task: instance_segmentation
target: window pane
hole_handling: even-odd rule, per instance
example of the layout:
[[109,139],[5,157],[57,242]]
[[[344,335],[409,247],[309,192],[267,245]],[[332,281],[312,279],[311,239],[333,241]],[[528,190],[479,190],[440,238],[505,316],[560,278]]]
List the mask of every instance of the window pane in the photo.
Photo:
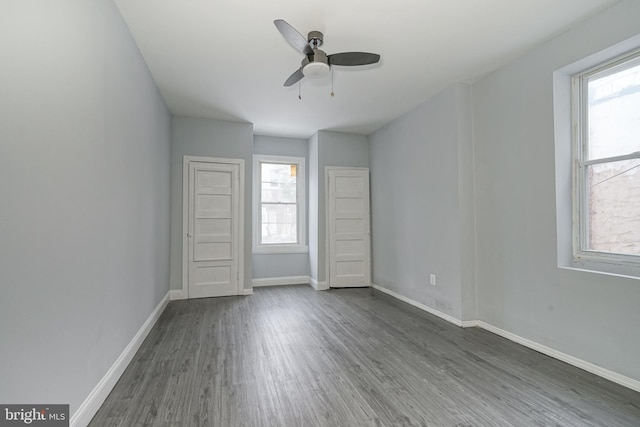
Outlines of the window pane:
[[588,141],[587,154],[585,160],[618,156],[640,151],[640,66],[636,60],[634,66],[618,72],[600,77],[596,76],[589,79],[588,84]]
[[262,182],[271,182],[289,184],[295,184],[296,180],[295,168],[292,168],[292,164],[282,164],[262,163],[261,166]]
[[292,203],[296,203],[296,184],[281,184],[277,183],[263,182],[261,192],[261,200],[265,202],[269,202],[273,203],[277,202]]
[[261,207],[261,244],[298,244],[297,233],[297,208],[295,204],[275,204],[263,203]]
[[279,164],[261,163],[261,200],[264,202],[273,202],[296,203],[296,180],[295,169],[293,169],[291,164]]
[[605,163],[593,165],[587,168],[586,177],[588,218],[587,249],[596,251],[625,254],[640,255],[640,159],[634,159],[625,161]]

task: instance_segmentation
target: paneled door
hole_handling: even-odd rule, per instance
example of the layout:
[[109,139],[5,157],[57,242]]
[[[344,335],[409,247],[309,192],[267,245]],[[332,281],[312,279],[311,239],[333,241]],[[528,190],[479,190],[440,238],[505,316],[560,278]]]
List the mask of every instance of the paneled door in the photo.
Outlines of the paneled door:
[[188,161],[188,298],[215,297],[241,294],[240,271],[240,209],[242,201],[240,197],[241,164],[235,163]]
[[329,287],[361,287],[370,286],[370,215],[369,192],[369,170],[365,168],[347,168],[327,167],[326,171],[327,177],[328,259],[329,277]]

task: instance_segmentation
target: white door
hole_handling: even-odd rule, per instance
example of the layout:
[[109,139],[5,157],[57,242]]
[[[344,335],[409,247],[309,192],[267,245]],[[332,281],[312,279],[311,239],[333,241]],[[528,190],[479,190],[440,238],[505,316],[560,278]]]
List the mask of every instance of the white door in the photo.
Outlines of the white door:
[[240,294],[239,259],[239,217],[241,200],[239,196],[240,180],[240,164],[224,163],[188,161],[189,194],[188,208],[188,298],[227,296]]
[[370,285],[370,216],[369,193],[369,169],[332,168],[328,166],[327,171],[328,180],[327,184],[328,192],[327,204],[328,226],[328,239],[329,287],[361,287]]

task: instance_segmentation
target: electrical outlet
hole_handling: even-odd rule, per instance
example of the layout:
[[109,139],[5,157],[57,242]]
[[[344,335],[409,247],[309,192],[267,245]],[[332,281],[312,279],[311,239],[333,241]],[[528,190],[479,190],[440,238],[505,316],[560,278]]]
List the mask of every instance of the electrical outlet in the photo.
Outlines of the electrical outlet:
[[430,274],[430,284],[434,286],[437,286],[436,277],[436,275],[434,274]]

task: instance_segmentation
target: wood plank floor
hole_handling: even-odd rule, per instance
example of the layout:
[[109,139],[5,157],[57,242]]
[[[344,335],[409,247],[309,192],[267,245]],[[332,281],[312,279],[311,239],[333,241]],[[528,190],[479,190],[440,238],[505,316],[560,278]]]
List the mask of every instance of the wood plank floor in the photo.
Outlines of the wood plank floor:
[[95,427],[104,426],[515,426],[640,426],[640,394],[477,328],[462,329],[371,289],[349,289],[318,292],[306,285],[255,289],[255,295],[171,302],[91,424]]

